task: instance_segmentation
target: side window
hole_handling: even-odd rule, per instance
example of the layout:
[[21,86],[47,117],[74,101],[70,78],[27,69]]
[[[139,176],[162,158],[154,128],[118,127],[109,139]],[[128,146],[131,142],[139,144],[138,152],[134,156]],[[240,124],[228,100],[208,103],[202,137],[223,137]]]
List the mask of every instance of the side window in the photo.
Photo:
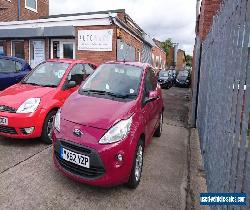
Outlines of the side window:
[[145,79],[144,93],[146,97],[147,95],[148,97],[148,93],[151,91],[154,91],[155,90],[157,86],[157,82],[155,74],[153,70],[151,69],[150,68],[147,72]]
[[86,72],[86,73],[88,76],[92,74],[94,71],[93,65],[89,64],[84,64]]
[[16,71],[17,72],[18,72],[22,70],[22,64],[18,62],[16,62],[15,65],[16,69],[15,67]]
[[157,82],[156,75],[154,70],[150,68],[149,70],[150,74],[150,78],[152,85],[152,91],[155,90],[156,90],[157,86]]
[[84,79],[85,71],[86,73],[85,68],[86,67],[82,64],[76,64],[72,69],[68,76],[68,81],[75,81],[76,83],[76,85],[80,85]]
[[0,72],[3,73],[10,73],[19,72],[21,70],[22,66],[19,62],[14,61],[6,59],[0,59]]

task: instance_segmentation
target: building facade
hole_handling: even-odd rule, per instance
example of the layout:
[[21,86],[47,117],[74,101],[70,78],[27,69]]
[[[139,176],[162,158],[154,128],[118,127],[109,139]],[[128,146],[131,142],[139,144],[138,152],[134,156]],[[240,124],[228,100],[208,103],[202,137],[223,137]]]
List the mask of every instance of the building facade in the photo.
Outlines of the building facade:
[[[112,10],[105,11],[86,13],[63,15],[56,15],[34,20],[3,22],[0,23],[0,50],[2,47],[3,54],[10,56],[14,56],[22,58],[28,61],[32,67],[47,59],[53,59],[64,58],[88,60],[97,64],[112,60],[124,61],[143,61],[143,58],[151,62],[153,45],[148,36],[125,12],[125,10]],[[144,46],[148,46],[147,51],[143,50]]]
[[45,17],[49,15],[49,0],[0,0],[0,22],[12,21],[25,20],[29,20],[38,19],[41,17]]
[[184,50],[178,49],[177,53],[176,66],[176,70],[181,70],[185,69],[186,65],[186,55]]

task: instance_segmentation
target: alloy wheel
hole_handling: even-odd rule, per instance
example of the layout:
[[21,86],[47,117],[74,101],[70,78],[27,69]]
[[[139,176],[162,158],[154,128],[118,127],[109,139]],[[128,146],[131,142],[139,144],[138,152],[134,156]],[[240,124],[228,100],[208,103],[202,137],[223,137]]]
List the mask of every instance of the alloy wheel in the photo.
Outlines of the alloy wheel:
[[47,134],[50,140],[52,141],[52,137],[53,125],[55,116],[51,116],[49,120],[48,119],[47,130]]
[[142,145],[139,145],[136,156],[136,160],[135,171],[135,175],[136,181],[139,181],[140,179],[141,174],[142,170],[143,160],[143,149]]

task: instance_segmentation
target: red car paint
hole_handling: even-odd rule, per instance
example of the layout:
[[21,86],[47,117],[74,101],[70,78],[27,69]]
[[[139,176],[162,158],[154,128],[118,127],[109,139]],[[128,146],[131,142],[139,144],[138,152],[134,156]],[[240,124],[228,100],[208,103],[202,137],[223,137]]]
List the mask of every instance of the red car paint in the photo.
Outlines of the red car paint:
[[[0,135],[5,137],[27,139],[33,138],[37,138],[41,136],[43,124],[46,116],[51,110],[58,109],[62,106],[65,100],[75,91],[80,87],[78,86],[65,90],[63,90],[63,86],[67,78],[73,67],[77,64],[89,64],[96,68],[96,65],[86,61],[67,59],[52,59],[45,62],[54,62],[65,63],[70,64],[66,71],[59,84],[57,88],[49,87],[45,87],[19,83],[1,92],[0,93],[0,117],[8,117],[8,126],[4,126],[0,125]],[[42,99],[38,107],[35,112],[31,113],[12,113],[1,110],[1,106],[5,106],[13,108],[16,111],[20,105],[28,99],[34,97]],[[23,128],[27,128],[29,127],[35,127],[35,128],[32,134],[23,134],[20,129]],[[10,127],[16,129],[16,134],[6,132]],[[36,70],[34,69],[31,73]]]
[[[128,182],[134,158],[137,144],[139,139],[143,137],[145,146],[149,145],[155,131],[159,124],[159,118],[164,108],[160,85],[158,84],[155,92],[157,99],[150,102],[143,106],[142,104],[144,88],[145,76],[151,67],[149,64],[135,63],[131,62],[127,63],[111,62],[117,64],[136,66],[142,68],[143,72],[139,90],[138,96],[135,100],[127,101],[117,101],[105,98],[82,95],[76,92],[67,99],[61,110],[60,132],[54,128],[53,139],[54,151],[53,153],[55,166],[65,175],[79,182],[100,186],[112,186]],[[61,159],[61,147],[70,145],[71,150],[77,152],[82,151],[82,154],[92,155],[94,153],[98,158],[103,168],[102,175],[95,177],[80,176],[79,171],[74,171],[76,168],[80,170],[86,170],[83,168],[79,168],[76,164],[67,162]],[[131,126],[130,131],[126,138],[118,142],[109,144],[100,144],[99,141],[106,132],[114,125],[122,119],[127,119],[133,115],[133,120]],[[73,129],[80,129],[84,135],[80,137],[73,134]],[[117,154],[123,154],[123,161],[117,161]],[[91,158],[90,156],[90,169],[91,167]],[[98,170],[94,167],[93,171]]]

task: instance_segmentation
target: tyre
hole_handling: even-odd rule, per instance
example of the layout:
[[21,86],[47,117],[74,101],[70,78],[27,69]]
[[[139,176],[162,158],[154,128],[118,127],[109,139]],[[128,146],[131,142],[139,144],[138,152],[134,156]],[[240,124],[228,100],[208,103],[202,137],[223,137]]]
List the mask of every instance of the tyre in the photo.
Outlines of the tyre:
[[155,137],[160,137],[162,132],[163,124],[163,112],[162,112],[160,117],[160,121],[159,125],[156,130],[154,134]]
[[56,110],[52,110],[54,111],[50,111],[46,117],[43,125],[41,140],[47,144],[51,144],[52,142],[52,135],[54,119],[57,112]]
[[143,164],[143,160],[144,144],[142,139],[140,139],[137,145],[137,146],[134,159],[132,168],[128,183],[127,182],[127,187],[129,188],[134,189],[139,185],[141,177]]

